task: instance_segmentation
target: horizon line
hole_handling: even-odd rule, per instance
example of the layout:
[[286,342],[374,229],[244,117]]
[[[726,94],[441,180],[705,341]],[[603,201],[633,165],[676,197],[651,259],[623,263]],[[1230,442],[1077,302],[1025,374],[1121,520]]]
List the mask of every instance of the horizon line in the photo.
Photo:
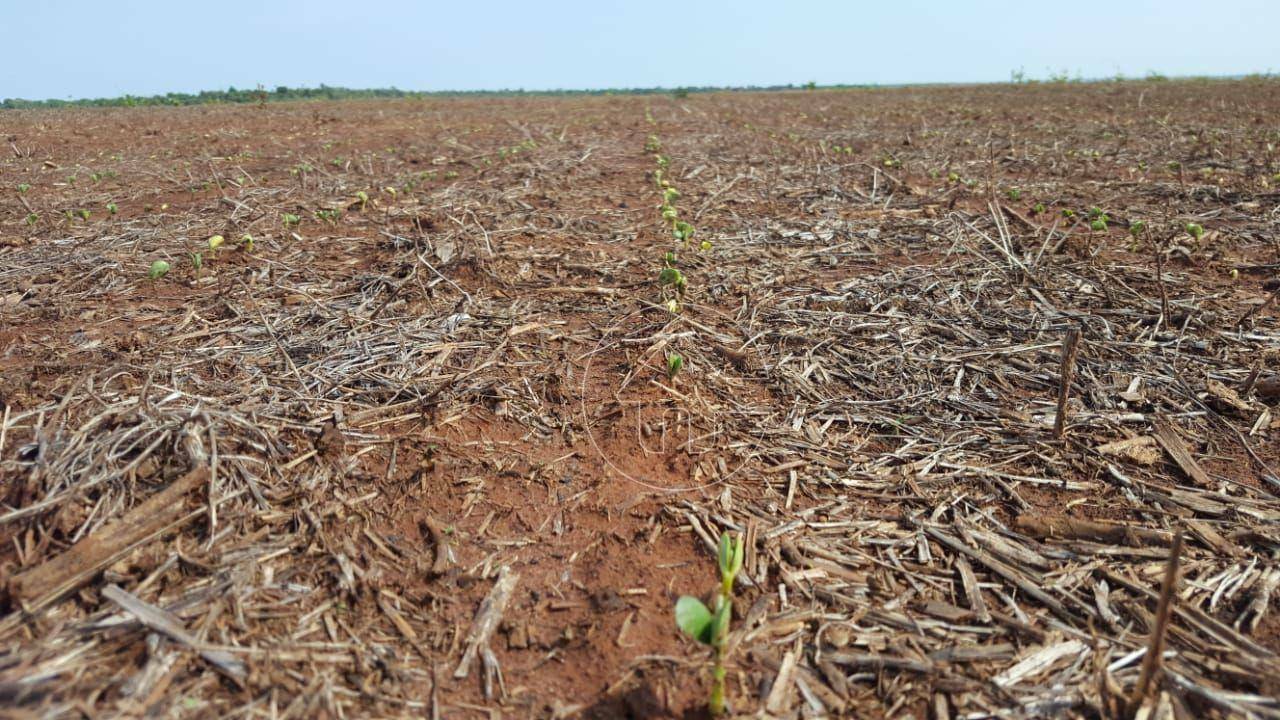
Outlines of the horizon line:
[[[1279,77],[1269,69],[1262,72],[1223,74],[1165,75],[1153,70],[1143,75],[1128,76],[1121,73],[1111,76],[1085,78],[1080,76],[1070,77],[1065,73],[1042,78],[1026,77],[1013,70],[1010,80],[938,81],[888,83],[838,83],[818,84],[813,82],[766,85],[687,85],[673,86],[577,88],[534,88],[411,90],[395,87],[347,87],[321,83],[314,87],[277,85],[272,90],[260,83],[251,89],[229,85],[226,90],[170,91],[148,95],[127,93],[113,96],[30,99],[17,97],[0,98],[0,106],[14,103],[36,106],[54,106],[66,104],[121,103],[131,100],[144,103],[175,98],[205,98],[218,95],[240,94],[262,96],[264,100],[276,102],[327,98],[305,97],[272,98],[282,92],[311,93],[337,92],[376,97],[383,92],[387,98],[398,97],[477,95],[562,95],[653,94],[769,91],[792,90],[891,89],[914,87],[961,87],[970,86],[1088,84],[1124,82],[1209,81],[1225,81],[1255,79],[1272,79]],[[254,102],[250,99],[232,102]]]

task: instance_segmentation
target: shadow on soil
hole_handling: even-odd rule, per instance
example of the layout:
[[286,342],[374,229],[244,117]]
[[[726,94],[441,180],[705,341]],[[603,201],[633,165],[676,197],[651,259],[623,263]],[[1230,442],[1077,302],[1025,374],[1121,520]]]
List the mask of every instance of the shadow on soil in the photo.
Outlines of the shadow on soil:
[[584,710],[579,717],[583,720],[615,720],[622,718],[630,720],[711,720],[705,707],[700,705],[682,710],[671,708],[655,693],[651,685],[645,684],[633,688],[627,692],[603,698]]

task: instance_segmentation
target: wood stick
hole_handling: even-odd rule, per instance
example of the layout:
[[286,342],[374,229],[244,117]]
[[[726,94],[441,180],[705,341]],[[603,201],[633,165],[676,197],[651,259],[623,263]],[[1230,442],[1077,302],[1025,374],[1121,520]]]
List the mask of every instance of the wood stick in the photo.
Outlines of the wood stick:
[[1170,610],[1177,582],[1183,538],[1183,534],[1180,530],[1174,537],[1164,575],[1156,612],[1155,623],[1143,662],[1139,677],[1129,702],[1129,716],[1135,716],[1151,688],[1151,684],[1155,674],[1159,667],[1170,616]]
[[1168,420],[1161,416],[1155,416],[1152,421],[1157,442],[1185,474],[1199,485],[1206,488],[1212,487],[1213,481],[1192,456],[1173,427]]
[[242,686],[247,673],[244,662],[228,652],[210,647],[200,640],[186,631],[178,618],[163,609],[147,603],[116,585],[112,584],[102,590],[103,596],[132,615],[143,625],[167,636],[172,640],[193,649],[204,659],[237,684]]
[[420,530],[425,529],[429,535],[434,546],[434,560],[430,569],[431,575],[438,576],[444,573],[449,567],[451,550],[448,544],[447,536],[440,524],[433,518],[429,516],[419,521]]
[[1102,522],[1066,517],[1056,517],[1039,514],[1023,514],[1014,518],[1014,526],[1020,531],[1038,539],[1060,538],[1070,540],[1085,540],[1113,544],[1124,544],[1133,546],[1152,545],[1167,545],[1172,537],[1167,532],[1148,529],[1120,523]]
[[944,545],[956,551],[964,554],[986,567],[997,575],[1015,585],[1024,593],[1052,610],[1061,618],[1073,623],[1079,621],[1079,617],[1060,602],[1028,579],[1021,573],[988,554],[973,548],[937,528],[924,526],[925,532]]
[[975,617],[982,623],[989,623],[991,619],[982,597],[981,591],[970,563],[965,556],[959,555],[956,559],[956,567],[961,579],[965,593]]
[[[1261,360],[1255,361],[1248,376],[1242,383],[1238,392],[1242,398],[1248,395],[1253,388],[1258,378],[1262,368]],[[0,443],[0,449],[2,449],[2,443]]]
[[[1280,657],[1272,650],[1255,642],[1228,625],[1192,605],[1181,605],[1173,604],[1172,613],[1178,616],[1196,632],[1217,642],[1253,656],[1253,662],[1266,672],[1280,675]],[[1099,574],[1110,583],[1118,587],[1122,587],[1136,594],[1158,602],[1158,593],[1117,573],[1107,569],[1099,569]]]
[[1078,329],[1073,328],[1068,330],[1062,341],[1060,383],[1057,404],[1057,413],[1055,419],[1053,434],[1053,439],[1059,439],[1063,436],[1065,428],[1067,404],[1077,356],[1080,334]]
[[499,576],[489,594],[481,604],[466,638],[467,647],[459,664],[452,675],[456,679],[464,679],[469,675],[470,669],[481,647],[487,644],[490,637],[500,622],[506,607],[520,577],[519,573],[511,571],[509,567],[503,566],[499,571]]
[[1157,244],[1152,239],[1148,230],[1148,238],[1151,242],[1154,252],[1157,274],[1157,282],[1160,293],[1161,307],[1161,322],[1167,327],[1169,323],[1168,295],[1164,279],[1163,272],[1164,243]]
[[209,468],[197,467],[136,507],[121,519],[110,523],[82,539],[61,555],[13,577],[8,588],[10,599],[28,612],[36,612],[88,582],[98,573],[138,546],[190,517],[182,500],[185,494],[209,481]]

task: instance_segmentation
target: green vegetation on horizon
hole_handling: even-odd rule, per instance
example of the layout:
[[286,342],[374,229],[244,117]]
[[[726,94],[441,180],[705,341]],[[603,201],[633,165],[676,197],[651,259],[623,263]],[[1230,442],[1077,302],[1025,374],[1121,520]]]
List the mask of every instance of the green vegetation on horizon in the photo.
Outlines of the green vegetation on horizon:
[[[298,100],[325,100],[478,96],[556,95],[671,94],[681,97],[693,92],[738,91],[763,91],[795,89],[801,86],[792,85],[721,87],[638,88],[541,90],[529,91],[520,89],[453,91],[409,91],[392,88],[357,89],[322,85],[317,88],[291,88],[281,85],[273,91],[260,88],[249,90],[232,87],[226,90],[204,91],[197,93],[168,93],[163,95],[61,100],[56,99],[34,100],[11,98],[0,101],[0,109],[30,109],[35,108],[135,106],[181,106],[211,104],[243,104]],[[842,85],[829,87],[849,88],[860,87],[869,88],[875,85]]]
[[58,108],[63,107],[150,106],[178,106],[233,103],[238,104],[294,100],[328,100],[415,97],[423,94],[389,88],[367,89],[352,89],[322,85],[317,88],[291,88],[281,85],[272,92],[261,88],[249,90],[231,87],[226,90],[204,91],[197,93],[169,93],[144,97],[129,95],[119,97],[65,100],[52,99],[42,100],[31,100],[10,98],[0,101],[0,109]]
[[[11,98],[0,100],[0,109],[21,109],[82,107],[184,106],[210,104],[244,104],[302,100],[380,99],[388,98],[475,97],[614,95],[641,95],[670,94],[679,99],[691,93],[724,92],[751,92],[793,90],[838,90],[988,84],[1003,83],[935,83],[841,84],[819,85],[811,81],[801,84],[754,86],[723,86],[526,90],[522,89],[478,90],[407,91],[394,88],[377,88],[359,89],[321,85],[316,88],[278,86],[273,90],[231,88],[193,93],[172,92],[160,95],[99,98],[34,100]],[[1063,75],[1051,75],[1046,82],[1097,83],[1145,81],[1149,82],[1175,80],[1198,81],[1269,80],[1277,77],[1270,73],[1239,76],[1172,78],[1153,72],[1142,78],[1130,78],[1120,75],[1110,78],[1087,79],[1079,77],[1069,78]],[[1012,84],[1035,84],[1042,81],[1029,78],[1021,70],[1012,72]]]

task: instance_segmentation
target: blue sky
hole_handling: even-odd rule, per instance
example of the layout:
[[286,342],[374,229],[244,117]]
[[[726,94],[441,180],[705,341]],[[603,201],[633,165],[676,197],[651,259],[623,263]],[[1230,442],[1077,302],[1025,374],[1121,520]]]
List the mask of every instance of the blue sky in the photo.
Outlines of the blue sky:
[[1034,78],[1063,70],[1088,77],[1145,74],[1151,70],[1174,75],[1280,71],[1280,3],[1276,0],[1076,0],[1070,3],[979,0],[763,0],[656,2],[612,2],[608,0],[482,0],[351,2],[332,0],[0,0],[5,49],[0,75],[0,96],[32,99],[109,96],[227,88],[333,85],[423,90],[524,88],[529,89],[702,85],[954,82],[1003,81],[1018,67]]

